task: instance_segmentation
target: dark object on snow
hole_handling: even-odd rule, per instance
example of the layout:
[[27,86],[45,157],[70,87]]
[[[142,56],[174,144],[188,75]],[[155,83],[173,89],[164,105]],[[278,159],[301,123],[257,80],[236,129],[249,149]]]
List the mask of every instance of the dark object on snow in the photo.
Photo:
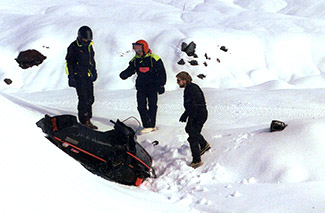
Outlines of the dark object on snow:
[[185,52],[186,48],[187,48],[187,44],[184,42],[182,42],[181,47],[181,51]]
[[151,143],[155,146],[159,144],[159,141],[156,140]]
[[187,44],[183,42],[182,45],[182,51],[184,52],[189,56],[194,56],[195,54],[195,52],[196,44],[192,41],[189,45],[185,46]]
[[199,65],[197,64],[199,63],[195,60],[192,60],[188,62],[193,66]]
[[59,148],[83,165],[87,170],[108,180],[128,185],[140,185],[147,177],[156,176],[152,166],[152,161],[151,157],[141,145],[135,141],[135,133],[132,128],[128,127],[122,122],[118,120],[115,122],[111,121],[114,125],[114,129],[109,131],[103,132],[93,130],[77,122],[76,116],[70,115],[62,115],[51,117],[45,114],[45,117],[38,121],[36,125],[41,128],[43,132],[47,134],[46,138]]
[[197,78],[203,79],[207,76],[203,74],[200,74],[196,76],[199,77]]
[[225,52],[229,51],[228,50],[225,46],[221,46],[220,49],[221,50]]
[[195,52],[193,56],[194,58],[198,58],[198,56]]
[[202,63],[205,64],[203,65],[207,67],[208,66],[207,62]]
[[31,67],[35,65],[37,66],[43,62],[46,58],[47,57],[41,54],[41,53],[36,50],[32,49],[34,50],[28,50],[20,52],[17,58],[15,59],[21,68],[26,69]]
[[12,82],[12,80],[7,78],[3,80],[5,81],[4,82],[8,85],[10,85]]
[[284,123],[284,122],[276,120],[272,120],[270,127],[270,131],[272,132],[277,131],[281,131],[288,125]]
[[216,59],[219,64],[221,62],[219,58]]
[[184,65],[185,63],[186,62],[182,59],[176,63],[180,64],[178,65]]
[[204,55],[207,60],[211,60],[211,57],[208,57],[207,53],[204,54],[206,55]]

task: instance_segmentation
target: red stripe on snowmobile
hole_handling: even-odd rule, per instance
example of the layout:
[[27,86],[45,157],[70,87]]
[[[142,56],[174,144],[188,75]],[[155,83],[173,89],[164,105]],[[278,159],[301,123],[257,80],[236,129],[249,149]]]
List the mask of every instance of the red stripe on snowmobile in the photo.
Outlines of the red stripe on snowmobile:
[[56,118],[52,118],[51,121],[51,123],[53,127],[53,132],[57,131],[58,129],[56,122]]
[[63,143],[65,143],[74,148],[80,151],[93,157],[97,159],[106,163],[106,160],[103,159],[84,150],[69,143],[60,139],[60,138],[54,136],[55,139]]
[[151,168],[138,158],[134,155],[129,152],[126,153],[128,154],[137,160],[150,170],[151,170]]

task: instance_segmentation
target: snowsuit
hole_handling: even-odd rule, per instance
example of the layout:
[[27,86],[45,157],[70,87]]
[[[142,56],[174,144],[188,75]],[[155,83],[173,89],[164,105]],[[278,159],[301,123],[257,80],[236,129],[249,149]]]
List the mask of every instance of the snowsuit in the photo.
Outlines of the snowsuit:
[[200,154],[200,150],[205,147],[207,143],[203,136],[201,135],[201,131],[205,122],[206,122],[208,116],[208,112],[206,106],[204,95],[202,91],[198,85],[194,83],[188,83],[184,90],[184,105],[185,111],[182,116],[188,117],[187,123],[185,129],[185,131],[189,134],[188,141],[189,142],[194,162],[198,162],[201,161]]
[[138,109],[141,119],[144,128],[155,127],[156,123],[157,105],[158,97],[157,93],[162,94],[164,91],[164,86],[166,82],[166,72],[162,61],[159,56],[156,55],[149,52],[145,56],[141,57],[137,55],[129,62],[128,68],[120,73],[120,79],[126,79],[136,73],[137,75],[136,84]]
[[78,117],[80,122],[84,123],[92,117],[92,105],[94,102],[94,92],[93,83],[97,78],[96,64],[94,58],[95,53],[92,46],[94,42],[86,42],[88,43],[81,42],[77,37],[77,40],[71,43],[67,50],[66,61],[67,66],[66,69],[69,79],[69,87],[75,87],[77,92],[78,98]]

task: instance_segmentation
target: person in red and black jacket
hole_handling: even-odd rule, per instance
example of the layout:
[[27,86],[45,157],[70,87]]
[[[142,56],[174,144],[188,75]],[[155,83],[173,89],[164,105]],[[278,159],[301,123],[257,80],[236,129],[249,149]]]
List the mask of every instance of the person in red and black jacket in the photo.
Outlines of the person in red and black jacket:
[[184,104],[185,112],[181,116],[179,120],[181,122],[187,122],[185,129],[185,131],[189,134],[188,141],[189,142],[193,158],[193,160],[190,165],[191,167],[196,168],[202,165],[201,157],[206,151],[210,149],[210,146],[204,138],[201,133],[203,126],[207,119],[208,115],[205,98],[203,92],[197,84],[193,83],[190,75],[187,72],[183,71],[176,75],[177,81],[180,88],[184,88]]
[[93,44],[92,39],[93,37],[91,29],[87,26],[81,26],[78,31],[78,36],[76,40],[72,42],[68,48],[66,58],[66,71],[69,80],[68,83],[70,87],[75,87],[77,92],[78,98],[78,116],[80,123],[81,123],[93,129],[99,129],[90,122],[90,120],[92,117],[92,105],[94,102],[94,92],[93,83],[97,78],[97,74],[96,65],[94,57],[95,53],[92,46]]
[[147,42],[143,40],[138,40],[137,42],[132,44],[134,50],[136,54],[131,60],[128,67],[120,73],[120,78],[124,80],[133,75],[133,74],[137,74],[136,84],[138,109],[141,119],[143,126],[141,133],[147,133],[156,130],[156,120],[157,108],[158,94],[163,94],[165,90],[164,86],[166,82],[166,72],[162,61],[160,57],[152,53],[149,47]]

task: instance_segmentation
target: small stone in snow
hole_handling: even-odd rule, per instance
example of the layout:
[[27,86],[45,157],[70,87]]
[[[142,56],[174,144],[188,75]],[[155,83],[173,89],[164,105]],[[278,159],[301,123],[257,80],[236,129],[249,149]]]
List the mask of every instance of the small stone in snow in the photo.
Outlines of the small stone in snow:
[[179,65],[184,65],[185,63],[186,62],[182,59],[177,62]]
[[7,78],[3,80],[5,81],[4,82],[8,85],[10,85],[12,82],[12,80]]
[[195,60],[192,60],[188,62],[193,66],[199,65],[197,64],[199,63]]

